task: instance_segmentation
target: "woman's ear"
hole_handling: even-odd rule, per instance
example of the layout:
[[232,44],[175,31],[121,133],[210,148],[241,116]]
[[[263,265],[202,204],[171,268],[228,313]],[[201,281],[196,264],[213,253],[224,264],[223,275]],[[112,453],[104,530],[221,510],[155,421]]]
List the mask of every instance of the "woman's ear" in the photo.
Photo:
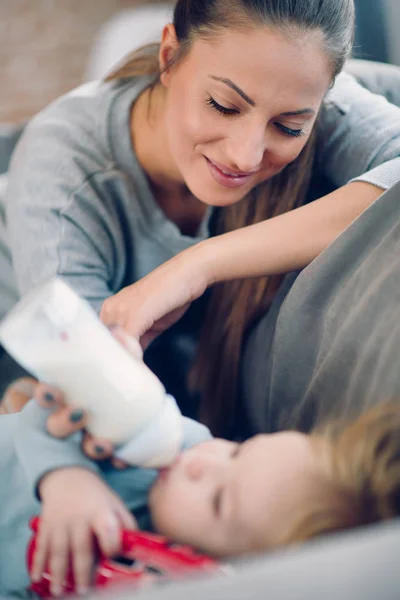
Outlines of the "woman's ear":
[[170,23],[163,28],[159,54],[159,65],[161,73],[160,81],[164,86],[168,86],[170,75],[170,70],[167,66],[172,60],[178,51],[179,45],[174,25]]

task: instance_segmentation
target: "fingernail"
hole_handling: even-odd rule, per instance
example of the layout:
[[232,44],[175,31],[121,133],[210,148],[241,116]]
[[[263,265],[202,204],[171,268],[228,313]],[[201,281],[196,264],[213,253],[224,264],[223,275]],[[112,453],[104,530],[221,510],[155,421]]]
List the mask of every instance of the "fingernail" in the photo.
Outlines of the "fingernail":
[[48,392],[44,394],[44,400],[49,403],[53,403],[55,399],[53,394],[49,392]]
[[105,450],[104,451],[104,447],[100,445],[96,445],[95,448],[95,452],[100,455],[101,454],[103,454]]
[[77,410],[73,412],[72,412],[69,417],[70,422],[75,423],[79,422],[83,418],[84,414],[82,410]]

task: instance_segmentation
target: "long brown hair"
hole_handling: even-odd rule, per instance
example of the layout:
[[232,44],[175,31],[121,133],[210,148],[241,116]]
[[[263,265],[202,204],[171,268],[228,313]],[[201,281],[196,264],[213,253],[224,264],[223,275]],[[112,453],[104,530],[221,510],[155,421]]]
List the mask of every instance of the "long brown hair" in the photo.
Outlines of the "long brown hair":
[[367,411],[353,421],[337,420],[316,429],[313,434],[315,449],[321,458],[326,480],[330,483],[331,497],[335,495],[339,502],[305,507],[303,514],[283,541],[283,545],[303,541],[324,534],[391,519],[400,515],[400,405],[396,403],[384,403]]
[[[250,326],[267,308],[282,279],[276,276],[249,280],[223,283],[214,288],[195,363],[190,378],[190,386],[202,396],[200,416],[211,428],[214,434],[230,436],[237,416],[240,356],[244,338]],[[181,61],[189,51],[193,40],[199,38],[208,39],[222,30],[264,25],[275,27],[290,35],[311,31],[322,31],[325,52],[331,62],[333,78],[339,73],[351,49],[354,31],[354,0],[298,0],[294,2],[277,0],[177,0],[174,12],[174,25],[180,48],[166,69]],[[271,218],[304,204],[313,168],[316,136],[312,134],[299,157],[279,174],[259,186],[237,204],[219,211],[218,234]],[[106,81],[143,75],[153,75],[153,88],[159,82],[160,76],[158,61],[159,44],[151,44],[140,49],[129,56],[107,76]]]

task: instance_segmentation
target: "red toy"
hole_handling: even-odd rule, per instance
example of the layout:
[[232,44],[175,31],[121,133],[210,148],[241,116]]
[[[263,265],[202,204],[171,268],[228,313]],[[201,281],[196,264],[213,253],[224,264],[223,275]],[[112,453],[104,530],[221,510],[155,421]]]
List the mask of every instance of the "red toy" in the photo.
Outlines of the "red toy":
[[[158,535],[136,531],[123,530],[122,535],[122,555],[113,559],[100,556],[95,568],[93,576],[93,587],[98,588],[118,584],[132,584],[140,586],[147,585],[164,580],[182,578],[196,571],[217,572],[224,572],[224,568],[211,558],[197,553],[191,547],[167,543],[166,538]],[[49,574],[45,572],[41,581],[36,583],[32,583],[30,589],[42,598],[51,598],[50,588],[51,578]],[[30,524],[33,534],[28,546],[27,555],[27,561],[29,572],[31,568],[36,545],[36,536],[39,526],[40,518],[34,517]],[[72,572],[68,572],[64,589],[65,595],[74,593],[74,581]]]

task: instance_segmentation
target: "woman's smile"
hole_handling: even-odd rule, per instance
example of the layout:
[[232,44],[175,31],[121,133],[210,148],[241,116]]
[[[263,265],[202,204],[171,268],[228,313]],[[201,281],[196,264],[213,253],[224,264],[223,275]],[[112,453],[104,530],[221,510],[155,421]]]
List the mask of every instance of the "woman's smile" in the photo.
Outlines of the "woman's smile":
[[256,171],[249,173],[237,171],[232,170],[227,167],[221,165],[210,159],[206,157],[205,158],[211,174],[215,181],[221,185],[227,187],[234,188],[239,187],[247,183],[251,178],[251,177],[258,172]]

